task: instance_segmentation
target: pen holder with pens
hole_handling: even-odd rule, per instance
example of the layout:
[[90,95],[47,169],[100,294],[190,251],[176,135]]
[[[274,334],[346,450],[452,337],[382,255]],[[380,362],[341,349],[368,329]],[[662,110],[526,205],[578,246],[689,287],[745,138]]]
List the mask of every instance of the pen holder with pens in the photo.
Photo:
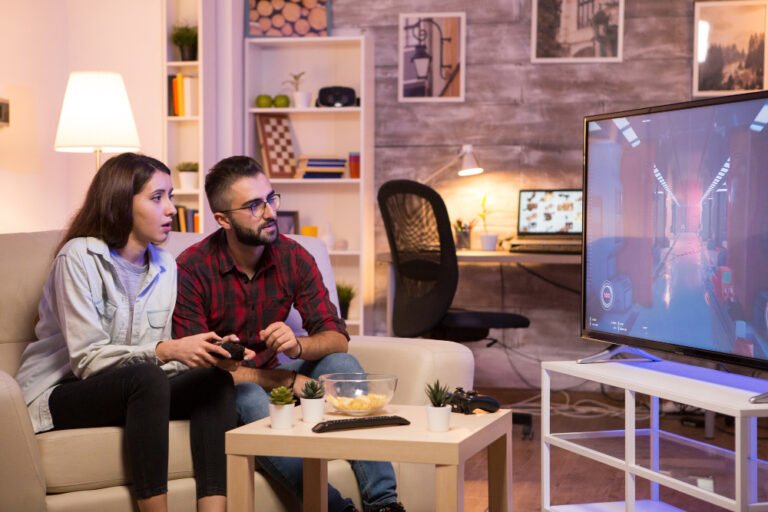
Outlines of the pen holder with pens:
[[465,224],[461,225],[457,223],[454,226],[455,240],[456,250],[465,249],[470,249],[471,231],[471,226]]

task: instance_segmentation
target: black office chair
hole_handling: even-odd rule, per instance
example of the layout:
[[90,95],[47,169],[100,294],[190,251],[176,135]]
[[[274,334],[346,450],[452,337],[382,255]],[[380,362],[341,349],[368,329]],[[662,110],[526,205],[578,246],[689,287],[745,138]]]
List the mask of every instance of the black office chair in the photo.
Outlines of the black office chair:
[[392,322],[394,334],[399,337],[422,337],[462,342],[490,340],[489,346],[497,341],[488,337],[490,329],[527,328],[530,322],[527,317],[514,313],[475,311],[451,308],[458,283],[458,262],[447,209],[440,195],[429,186],[410,180],[392,180],[383,184],[378,193],[378,201],[388,239],[396,281]]

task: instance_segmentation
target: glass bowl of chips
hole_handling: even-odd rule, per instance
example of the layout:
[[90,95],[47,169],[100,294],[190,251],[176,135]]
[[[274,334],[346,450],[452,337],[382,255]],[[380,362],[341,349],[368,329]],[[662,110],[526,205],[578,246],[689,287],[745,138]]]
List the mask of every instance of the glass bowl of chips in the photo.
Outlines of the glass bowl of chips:
[[324,387],[326,399],[338,412],[354,416],[363,416],[371,414],[381,409],[391,401],[397,385],[397,376],[388,374],[368,373],[335,373],[321,375],[319,379]]

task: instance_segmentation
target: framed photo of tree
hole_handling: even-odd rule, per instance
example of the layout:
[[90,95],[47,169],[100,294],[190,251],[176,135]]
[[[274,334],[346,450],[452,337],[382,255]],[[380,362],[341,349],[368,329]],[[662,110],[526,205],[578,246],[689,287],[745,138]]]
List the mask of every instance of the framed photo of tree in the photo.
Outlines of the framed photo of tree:
[[693,96],[718,96],[766,89],[766,62],[765,39],[768,22],[768,0],[736,0],[727,2],[715,1],[700,1],[695,3],[693,86]]
[[532,15],[531,60],[538,63],[587,62],[621,62],[623,46],[623,24],[625,0],[532,0]]

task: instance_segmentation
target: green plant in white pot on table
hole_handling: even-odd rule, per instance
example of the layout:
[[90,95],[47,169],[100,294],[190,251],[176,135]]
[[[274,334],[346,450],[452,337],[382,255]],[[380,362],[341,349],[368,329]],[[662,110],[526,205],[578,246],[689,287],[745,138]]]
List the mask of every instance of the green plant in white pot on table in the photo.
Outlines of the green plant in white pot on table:
[[181,162],[175,167],[179,175],[180,188],[184,190],[197,190],[199,186],[198,176],[199,166],[198,162]]
[[319,382],[315,380],[307,380],[301,390],[300,395],[302,416],[302,420],[307,423],[317,423],[322,421],[325,406],[324,391],[323,385]]
[[481,246],[482,250],[489,251],[495,251],[497,245],[498,235],[494,233],[488,233],[487,226],[487,218],[491,211],[487,207],[487,201],[488,197],[486,193],[481,200],[481,209],[477,216],[481,221],[483,228],[483,232],[480,236]]
[[431,384],[427,384],[425,391],[431,405],[426,405],[428,430],[436,432],[444,432],[448,430],[450,426],[451,410],[449,403],[451,396],[448,386],[441,385],[439,379]]
[[306,72],[301,72],[299,73],[289,73],[290,79],[282,83],[290,85],[293,90],[294,108],[310,108],[312,95],[309,91],[300,91],[301,82]]
[[293,421],[294,399],[292,390],[284,386],[279,386],[272,389],[269,395],[269,410],[272,428],[277,429],[290,429],[293,425]]

